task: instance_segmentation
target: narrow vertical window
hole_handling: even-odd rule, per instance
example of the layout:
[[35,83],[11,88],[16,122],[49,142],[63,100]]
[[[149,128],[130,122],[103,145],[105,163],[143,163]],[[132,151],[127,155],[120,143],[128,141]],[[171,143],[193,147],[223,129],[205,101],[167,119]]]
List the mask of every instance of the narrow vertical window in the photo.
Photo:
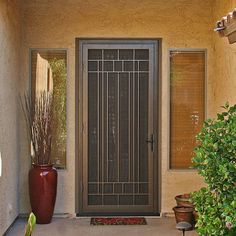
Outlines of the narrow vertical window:
[[31,90],[32,98],[34,98],[37,93],[41,91],[53,91],[54,105],[54,125],[53,129],[52,150],[52,156],[54,161],[54,165],[58,168],[64,169],[66,166],[66,134],[67,136],[66,127],[66,88],[67,66],[67,57],[66,50],[49,50],[44,49],[40,50],[31,50]]
[[191,167],[191,159],[193,156],[193,150],[196,145],[196,135],[201,129],[205,116],[205,51],[179,51],[175,50],[170,52],[170,169],[185,169]]

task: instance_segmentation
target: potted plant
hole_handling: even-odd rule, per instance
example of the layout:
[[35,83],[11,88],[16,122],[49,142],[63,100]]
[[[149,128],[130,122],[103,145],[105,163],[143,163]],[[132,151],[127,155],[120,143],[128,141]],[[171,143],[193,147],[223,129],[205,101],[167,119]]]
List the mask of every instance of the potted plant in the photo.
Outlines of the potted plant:
[[204,179],[207,185],[207,186],[191,194],[191,197],[195,208],[198,212],[198,218],[196,226],[199,235],[210,236],[223,236],[236,235],[236,189],[235,185],[236,179],[236,105],[230,107],[228,103],[225,104],[223,112],[218,114],[216,119],[209,119],[205,121],[201,132],[197,135],[198,145],[195,149],[195,155],[193,159],[193,163],[198,172]]
[[29,188],[30,200],[32,211],[35,215],[37,220],[37,223],[42,224],[46,224],[51,222],[55,204],[57,188],[57,171],[53,166],[51,154],[52,135],[53,119],[53,96],[51,92],[42,91],[36,94],[35,98],[31,98],[29,95],[25,95],[23,107],[24,112],[26,119],[29,136],[32,149],[33,153],[32,160],[32,167],[29,173]]
[[182,194],[175,196],[175,201],[176,199],[177,206],[188,206],[193,207],[193,212],[194,224],[196,223],[198,216],[197,211],[196,213],[196,209],[195,209],[191,199],[191,193],[184,193],[186,194]]
[[175,199],[177,204],[178,205],[173,208],[174,214],[175,212],[176,223],[183,222],[187,222],[191,224],[193,227],[194,223],[194,210],[193,205],[190,201],[190,194],[188,193],[184,193],[186,194],[182,194],[175,196]]
[[175,214],[176,223],[183,222],[187,222],[193,226],[194,226],[194,217],[193,213],[194,209],[192,206],[185,205],[187,206],[181,205],[177,206],[176,205],[173,209],[173,210]]
[[175,201],[176,199],[177,206],[193,206],[192,202],[190,202],[190,194],[188,193],[184,193],[186,194],[183,194],[175,196]]

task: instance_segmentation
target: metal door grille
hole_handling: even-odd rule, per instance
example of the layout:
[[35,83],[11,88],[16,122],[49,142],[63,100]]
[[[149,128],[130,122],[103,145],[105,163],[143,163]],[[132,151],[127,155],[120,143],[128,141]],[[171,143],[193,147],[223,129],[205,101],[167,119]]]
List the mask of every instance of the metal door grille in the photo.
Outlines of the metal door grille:
[[148,110],[149,88],[149,49],[88,49],[88,205],[149,205],[150,195],[149,183],[148,152],[148,147],[146,141],[148,137]]
[[156,143],[157,131],[157,90],[158,84],[156,63],[158,62],[159,44],[158,40],[107,40],[83,39],[78,41],[79,49],[78,58],[80,63],[79,78],[79,101],[81,101],[77,115],[79,119],[79,129],[82,133],[79,137],[78,175],[79,179],[77,204],[80,215],[125,215],[147,215],[158,214],[158,200],[159,186],[157,182],[157,147]]

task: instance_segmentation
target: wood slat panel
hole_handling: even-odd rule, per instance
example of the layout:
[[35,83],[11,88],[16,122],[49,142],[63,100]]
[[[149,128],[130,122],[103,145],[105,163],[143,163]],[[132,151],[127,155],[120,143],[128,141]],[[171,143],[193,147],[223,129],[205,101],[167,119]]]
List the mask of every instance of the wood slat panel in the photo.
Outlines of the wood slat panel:
[[205,115],[205,52],[180,52],[172,51],[170,55],[171,74],[170,89],[171,92],[170,107],[170,168],[189,168],[191,165],[191,159],[193,155],[193,150],[196,144],[195,136],[201,129]]

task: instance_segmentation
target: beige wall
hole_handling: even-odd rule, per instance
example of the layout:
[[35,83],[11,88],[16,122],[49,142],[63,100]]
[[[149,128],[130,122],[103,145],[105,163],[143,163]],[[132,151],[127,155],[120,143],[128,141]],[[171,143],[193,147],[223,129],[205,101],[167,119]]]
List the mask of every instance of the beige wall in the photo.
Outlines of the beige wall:
[[[214,82],[213,86],[214,90],[214,111],[217,112],[220,110],[220,106],[224,105],[227,100],[231,104],[236,103],[236,48],[236,44],[229,45],[227,37],[221,38],[216,32],[214,35],[213,41],[215,64],[214,68],[216,73],[214,75]],[[232,0],[224,1],[216,0],[214,7],[214,22],[221,20],[222,17],[227,15],[227,13],[232,11],[236,6],[236,0]]]
[[18,111],[18,85],[20,69],[19,67],[20,37],[20,6],[17,0],[8,1],[6,0],[0,0],[0,150],[3,166],[2,175],[0,178],[0,234],[1,236],[19,214],[18,197],[18,183],[19,171],[18,167],[19,163],[18,154],[19,154],[18,135],[18,121],[17,117]]
[[[178,194],[198,189],[202,184],[200,177],[193,171],[168,171],[168,122],[169,118],[168,107],[168,48],[199,48],[207,49],[208,58],[207,63],[208,90],[207,94],[208,114],[213,114],[215,109],[212,104],[214,77],[213,70],[214,60],[212,42],[213,35],[212,4],[213,0],[209,1],[203,0],[131,0],[72,0],[66,1],[60,0],[42,1],[32,0],[25,0],[23,5],[24,9],[22,64],[22,76],[21,87],[22,91],[28,86],[29,70],[29,48],[68,48],[68,82],[67,93],[68,97],[67,112],[68,117],[67,124],[68,131],[67,150],[67,170],[59,172],[58,196],[56,206],[56,213],[70,212],[75,213],[75,172],[76,168],[75,163],[75,131],[75,65],[75,45],[75,38],[80,37],[111,38],[162,38],[162,57],[161,96],[162,100],[161,109],[161,166],[160,170],[162,178],[161,205],[162,212],[170,212],[175,203],[174,196]],[[20,213],[26,212],[30,209],[27,192],[27,174],[29,166],[25,158],[28,154],[24,134],[22,134],[21,144],[23,148],[21,153],[20,192]]]

